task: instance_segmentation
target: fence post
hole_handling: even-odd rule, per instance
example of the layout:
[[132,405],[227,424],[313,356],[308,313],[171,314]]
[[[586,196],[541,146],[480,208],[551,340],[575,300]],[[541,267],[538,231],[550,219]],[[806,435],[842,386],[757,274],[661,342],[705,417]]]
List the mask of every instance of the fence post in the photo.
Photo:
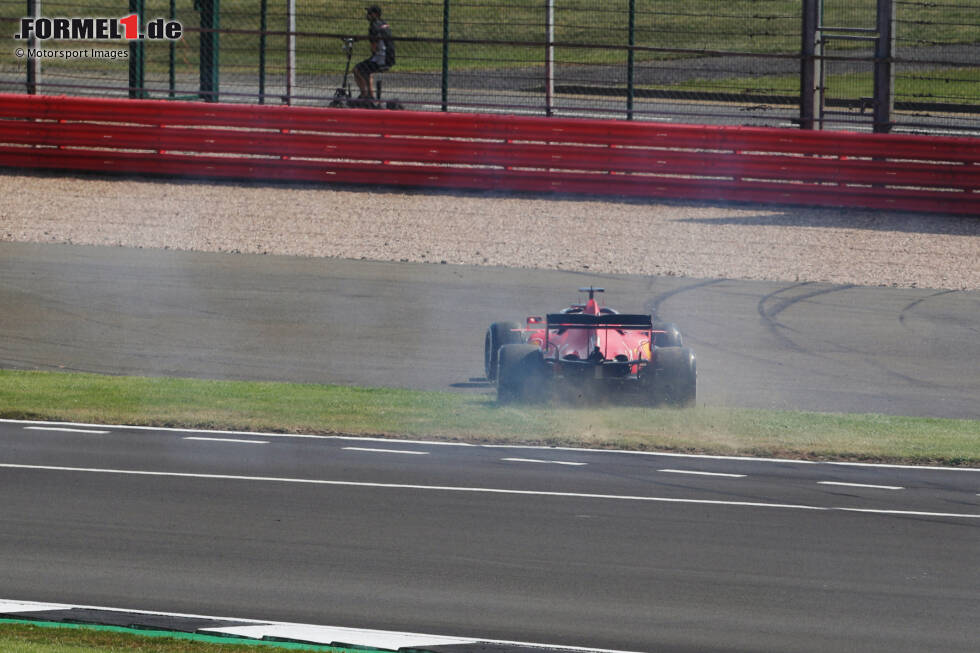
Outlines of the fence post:
[[546,7],[546,16],[545,31],[546,39],[545,62],[545,95],[546,115],[549,117],[553,115],[554,91],[554,68],[555,64],[554,59],[554,21],[555,11],[554,0],[547,0]]
[[442,64],[441,89],[441,110],[444,112],[448,111],[448,77],[449,55],[450,11],[449,0],[444,0],[443,13]]
[[286,74],[286,87],[283,102],[288,105],[291,104],[291,99],[295,85],[296,67],[296,0],[287,0],[287,41]]
[[894,0],[877,0],[877,35],[874,70],[874,119],[873,132],[888,133],[892,128],[892,114],[894,106],[894,67],[895,43],[894,33],[895,21],[895,11]]
[[[168,62],[169,66],[168,71],[168,78],[169,98],[174,100],[176,93],[175,94],[176,85],[175,71],[176,59],[176,42],[172,40],[168,44]],[[172,21],[176,20],[176,0],[170,0],[169,7],[169,19]]]
[[[138,39],[129,42],[129,98],[143,98],[148,97],[145,88],[145,45],[142,39]],[[129,0],[129,11],[136,14],[138,25],[145,29],[144,20],[144,14],[145,4],[144,0]]]
[[218,102],[219,72],[219,36],[218,32],[219,24],[219,0],[195,0],[195,7],[200,13],[200,44],[199,48],[200,86],[200,94],[207,102]]
[[261,0],[260,7],[260,24],[259,47],[259,89],[258,104],[264,104],[265,100],[266,57],[267,7],[267,0]]
[[635,55],[634,51],[635,41],[635,0],[629,0],[629,6],[628,29],[628,43],[629,47],[627,55],[627,120],[633,120],[634,107],[635,87],[634,73],[635,71]]
[[800,124],[801,129],[819,129],[823,126],[817,119],[817,114],[822,103],[823,91],[820,84],[822,62],[817,56],[817,51],[822,0],[803,0],[802,13],[801,81]]
[[[39,48],[39,41],[33,33],[27,43],[28,53],[26,65],[26,90],[27,94],[37,94],[40,85],[41,65],[41,58],[30,56],[30,52]],[[40,17],[41,7],[41,0],[27,0],[27,16],[32,17],[36,19]]]

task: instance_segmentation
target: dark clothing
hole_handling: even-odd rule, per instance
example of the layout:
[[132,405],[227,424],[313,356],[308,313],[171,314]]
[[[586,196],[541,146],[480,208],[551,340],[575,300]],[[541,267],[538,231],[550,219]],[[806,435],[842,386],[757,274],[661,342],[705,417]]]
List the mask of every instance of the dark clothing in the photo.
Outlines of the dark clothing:
[[355,70],[361,73],[363,77],[368,77],[377,72],[381,71],[382,67],[377,62],[372,59],[366,59],[355,65]]
[[375,61],[381,67],[389,68],[395,64],[395,47],[389,25],[379,17],[372,21],[369,30],[368,38],[371,43],[376,45],[373,53],[369,60]]
[[368,39],[375,45],[372,56],[356,64],[355,70],[366,78],[374,73],[387,71],[395,62],[395,48],[389,25],[379,18],[371,22]]
[[[371,56],[357,64],[354,69],[356,81],[360,90],[360,98],[371,100],[373,96],[371,87],[373,74],[389,70],[395,64],[395,48],[390,28],[388,24],[380,18],[380,9],[376,7],[369,7],[367,17],[370,22],[368,36],[372,52]],[[380,96],[380,82],[378,92]]]

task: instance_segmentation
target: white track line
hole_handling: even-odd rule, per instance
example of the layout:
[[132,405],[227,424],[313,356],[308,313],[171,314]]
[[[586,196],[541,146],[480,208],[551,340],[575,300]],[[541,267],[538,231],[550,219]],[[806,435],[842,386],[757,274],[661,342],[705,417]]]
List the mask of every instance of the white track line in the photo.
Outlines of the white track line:
[[512,462],[529,463],[550,464],[572,466],[584,466],[588,464],[583,462],[558,461],[550,460],[519,458],[501,458],[502,461]]
[[57,427],[27,426],[25,430],[53,431],[56,432],[79,433],[86,434],[107,434],[111,431],[99,430],[95,430],[75,428]]
[[199,437],[188,436],[183,438],[184,440],[203,441],[216,442],[235,443],[258,444],[269,444],[269,441],[225,438]]
[[170,433],[208,433],[216,435],[243,435],[270,438],[282,438],[389,443],[396,441],[401,444],[421,444],[432,446],[550,451],[564,451],[594,454],[612,454],[638,456],[712,460],[724,460],[749,463],[768,462],[787,464],[826,466],[850,466],[898,469],[980,473],[980,467],[959,467],[823,461],[762,457],[688,454],[672,452],[638,451],[611,449],[592,449],[577,447],[556,447],[529,445],[483,444],[421,440],[381,438],[362,436],[296,434],[225,430],[215,430],[129,425],[118,425],[26,420],[0,419],[0,423],[58,425],[118,429]]
[[343,447],[343,450],[364,452],[385,453],[412,455],[429,455],[430,452],[425,451],[401,450],[378,448],[352,447]]
[[842,482],[826,481],[819,481],[818,484],[825,485],[840,486],[860,488],[880,489],[889,490],[902,490],[906,488],[899,486],[891,486]]
[[695,475],[715,477],[743,478],[747,475],[742,474],[720,473],[697,471],[688,470],[666,469],[660,469],[659,472],[667,473]]
[[0,468],[45,471],[181,478],[194,478],[198,479],[286,483],[350,487],[468,493],[549,497],[682,504],[709,505],[728,507],[747,507],[777,509],[790,509],[823,512],[843,512],[980,519],[980,514],[865,509],[825,506],[755,502],[748,502],[660,497],[541,491],[451,486],[435,486],[293,478],[249,476],[111,469],[32,465],[0,463]]

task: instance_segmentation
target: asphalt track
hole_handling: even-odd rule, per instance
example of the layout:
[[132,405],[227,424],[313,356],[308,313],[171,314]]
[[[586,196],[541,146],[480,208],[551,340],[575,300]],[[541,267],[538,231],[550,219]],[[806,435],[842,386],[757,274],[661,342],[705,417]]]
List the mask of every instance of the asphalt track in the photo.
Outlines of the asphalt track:
[[415,442],[3,422],[0,426],[0,584],[4,598],[179,612],[648,652],[740,651],[821,652],[976,651],[980,587],[980,471],[931,469],[530,448],[462,446]]
[[676,322],[699,357],[699,402],[715,405],[980,419],[980,292],[847,286],[825,284],[649,277],[498,268],[34,244],[0,243],[0,367],[126,374],[350,384],[478,392],[492,391],[481,381],[483,334],[489,322],[551,312],[579,298],[578,286],[604,285],[608,304],[627,312],[656,312],[661,319]]

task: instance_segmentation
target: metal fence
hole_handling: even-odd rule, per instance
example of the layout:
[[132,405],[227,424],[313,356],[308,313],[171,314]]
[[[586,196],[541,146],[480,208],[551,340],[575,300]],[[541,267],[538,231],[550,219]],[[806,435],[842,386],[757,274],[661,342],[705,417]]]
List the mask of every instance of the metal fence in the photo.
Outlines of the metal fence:
[[[397,64],[381,76],[386,97],[396,97],[407,109],[465,111],[816,128],[946,132],[980,135],[980,0],[587,0],[403,0],[381,4],[396,39]],[[364,0],[0,0],[0,30],[15,34],[23,17],[118,17],[137,13],[141,24],[158,17],[180,22],[184,33],[177,41],[46,41],[36,44],[45,57],[15,56],[28,42],[10,38],[7,53],[0,54],[0,91],[315,105],[328,105],[346,67],[341,38],[354,36],[354,63],[369,54]],[[50,52],[90,50],[88,57],[60,58]],[[883,24],[881,5],[890,11]]]

